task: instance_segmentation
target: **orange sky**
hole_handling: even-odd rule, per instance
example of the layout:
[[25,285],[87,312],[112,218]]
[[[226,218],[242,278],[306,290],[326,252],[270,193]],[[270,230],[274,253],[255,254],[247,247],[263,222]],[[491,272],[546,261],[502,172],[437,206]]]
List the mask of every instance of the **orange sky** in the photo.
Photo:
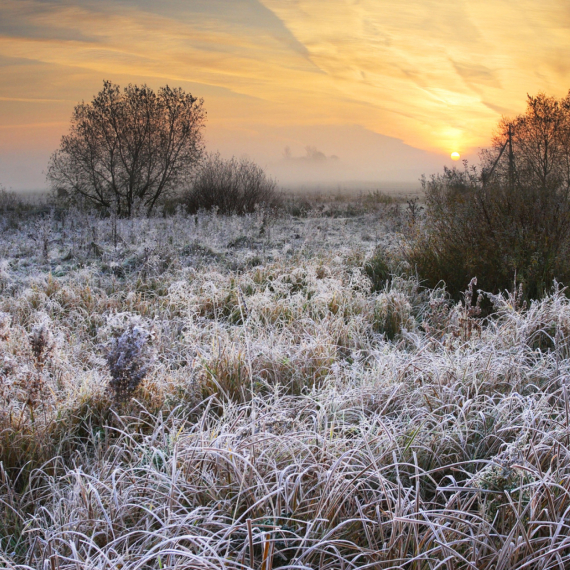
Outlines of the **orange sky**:
[[[208,115],[206,134],[208,149],[255,159],[283,182],[416,181],[420,174],[440,171],[443,164],[450,164],[449,153],[456,150],[474,160],[479,147],[487,145],[499,117],[524,111],[526,94],[542,91],[561,97],[570,89],[570,3],[566,0],[479,0],[475,1],[419,0],[113,0],[1,0],[0,11],[0,184],[16,189],[42,188],[47,160],[67,128],[74,104],[92,98],[106,78],[125,86],[128,82],[180,86],[204,99]],[[283,159],[284,147],[290,148],[292,159]]]

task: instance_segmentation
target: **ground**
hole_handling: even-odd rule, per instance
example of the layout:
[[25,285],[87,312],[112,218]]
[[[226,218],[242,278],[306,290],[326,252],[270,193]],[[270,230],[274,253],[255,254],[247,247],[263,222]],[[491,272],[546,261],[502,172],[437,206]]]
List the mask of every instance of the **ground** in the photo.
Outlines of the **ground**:
[[477,298],[455,305],[443,289],[424,289],[404,261],[407,244],[421,227],[404,206],[379,197],[378,201],[300,205],[277,217],[263,212],[229,219],[209,213],[119,220],[78,211],[54,211],[24,219],[5,214],[0,221],[0,422],[0,560],[9,568],[163,569],[172,568],[520,568],[565,568],[569,562],[567,509],[570,505],[568,362],[570,307],[562,290],[525,308],[514,293],[493,297],[494,313],[484,320],[471,308]]

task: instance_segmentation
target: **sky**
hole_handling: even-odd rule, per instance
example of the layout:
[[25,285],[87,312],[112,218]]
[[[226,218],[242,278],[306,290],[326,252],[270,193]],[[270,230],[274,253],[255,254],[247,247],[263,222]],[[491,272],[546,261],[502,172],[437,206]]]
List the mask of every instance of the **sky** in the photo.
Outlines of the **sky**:
[[127,83],[180,87],[203,99],[208,118],[204,133],[208,151],[254,159],[283,185],[342,185],[359,182],[382,185],[416,183],[421,174],[432,174],[451,164],[451,151],[476,163],[479,149],[488,145],[499,118],[524,112],[527,94],[566,95],[570,87],[570,2],[564,0],[19,0],[0,0],[0,185],[12,190],[44,189],[48,159],[65,133],[75,104],[92,99],[107,79],[124,87]]

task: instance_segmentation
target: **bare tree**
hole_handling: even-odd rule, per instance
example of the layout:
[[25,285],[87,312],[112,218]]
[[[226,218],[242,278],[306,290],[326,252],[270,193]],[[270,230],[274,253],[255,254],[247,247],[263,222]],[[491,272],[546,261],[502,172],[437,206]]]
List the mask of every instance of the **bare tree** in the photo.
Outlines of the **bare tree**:
[[138,206],[151,213],[158,200],[171,194],[179,187],[185,184],[204,152],[202,133],[206,116],[202,101],[179,88],[161,87],[156,94],[150,87],[129,84],[125,89],[106,80],[103,87],[90,104],[83,102],[75,107],[71,121],[70,133],[62,137],[60,148],[51,156],[47,177],[55,191],[77,197],[83,197],[96,206],[113,211],[120,216],[131,216]]
[[536,96],[527,96],[527,111],[513,119],[503,117],[498,126],[497,132],[493,139],[492,147],[482,152],[483,177],[485,182],[493,181],[512,188],[516,186],[532,186],[536,188],[553,190],[570,189],[570,92],[565,98],[558,100],[540,93]]

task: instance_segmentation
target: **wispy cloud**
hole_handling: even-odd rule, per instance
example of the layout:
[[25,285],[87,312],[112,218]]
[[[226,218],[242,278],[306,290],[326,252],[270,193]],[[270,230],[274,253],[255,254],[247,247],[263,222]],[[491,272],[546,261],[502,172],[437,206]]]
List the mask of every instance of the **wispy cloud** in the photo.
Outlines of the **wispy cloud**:
[[4,125],[66,121],[74,101],[91,98],[106,78],[122,83],[179,84],[206,98],[210,129],[230,129],[245,136],[255,123],[267,131],[290,125],[359,125],[373,132],[397,138],[417,148],[437,151],[466,150],[485,145],[501,113],[513,114],[524,109],[526,93],[544,92],[562,96],[570,85],[570,67],[566,56],[570,33],[570,10],[566,0],[481,0],[472,3],[465,0],[355,0],[161,0],[3,0],[0,4],[0,58],[3,80],[0,86],[0,118]]
[[413,144],[425,147],[446,148],[483,144],[498,116],[484,101],[495,101],[497,106],[515,112],[523,108],[526,91],[535,92],[542,89],[560,95],[570,86],[570,77],[560,52],[570,39],[568,4],[562,0],[543,2],[524,0],[514,3],[503,0],[482,0],[478,2],[439,0],[419,0],[395,3],[390,0],[362,0],[351,4],[341,0],[261,0],[276,14],[307,49],[311,60],[323,70],[348,100],[362,103],[378,111],[369,114],[369,125],[379,132],[396,135]]

